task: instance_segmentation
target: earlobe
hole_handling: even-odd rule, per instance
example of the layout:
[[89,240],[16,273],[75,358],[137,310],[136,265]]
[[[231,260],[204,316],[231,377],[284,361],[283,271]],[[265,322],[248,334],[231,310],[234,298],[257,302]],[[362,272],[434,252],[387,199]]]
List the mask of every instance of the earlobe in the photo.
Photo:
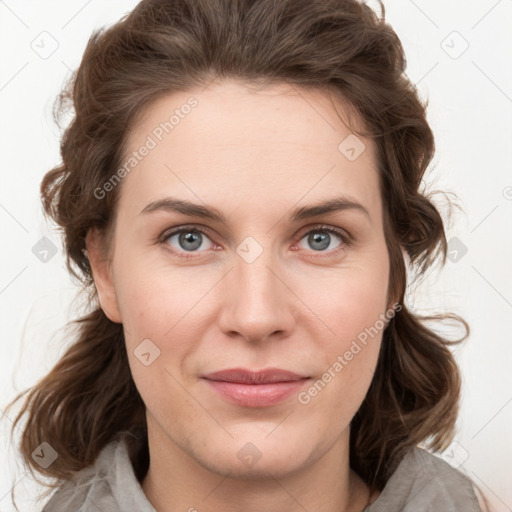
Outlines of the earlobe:
[[103,242],[103,234],[96,228],[91,228],[88,232],[86,238],[86,246],[87,254],[92,271],[100,305],[106,316],[113,322],[118,323],[122,323],[113,281],[110,263],[107,257]]

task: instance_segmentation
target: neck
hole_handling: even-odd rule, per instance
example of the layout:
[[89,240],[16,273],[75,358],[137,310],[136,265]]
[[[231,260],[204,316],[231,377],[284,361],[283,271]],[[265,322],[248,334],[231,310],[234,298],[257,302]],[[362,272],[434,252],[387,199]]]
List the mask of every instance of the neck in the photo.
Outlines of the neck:
[[215,512],[219,510],[253,512],[302,512],[307,509],[322,512],[362,512],[369,502],[369,489],[363,481],[349,466],[349,430],[343,433],[333,446],[328,449],[324,455],[305,467],[295,469],[287,473],[277,475],[270,470],[260,472],[252,478],[234,478],[231,472],[215,470],[203,459],[185,451],[169,438],[167,434],[148,418],[148,436],[150,463],[148,471],[142,482],[142,488],[147,498],[158,512],[198,511],[203,512]]

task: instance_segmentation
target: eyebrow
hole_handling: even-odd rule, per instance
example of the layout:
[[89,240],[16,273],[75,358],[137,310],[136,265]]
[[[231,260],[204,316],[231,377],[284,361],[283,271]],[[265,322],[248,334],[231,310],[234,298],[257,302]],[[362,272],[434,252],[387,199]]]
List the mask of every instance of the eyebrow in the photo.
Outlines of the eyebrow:
[[[227,218],[217,209],[210,206],[205,206],[188,201],[171,197],[166,198],[154,201],[147,205],[139,214],[148,214],[157,211],[167,211],[180,213],[189,216],[213,220],[227,225]],[[348,210],[362,213],[367,216],[371,224],[371,217],[367,209],[361,204],[351,199],[343,197],[337,197],[317,204],[298,208],[293,211],[288,216],[290,222],[297,222],[322,215]]]

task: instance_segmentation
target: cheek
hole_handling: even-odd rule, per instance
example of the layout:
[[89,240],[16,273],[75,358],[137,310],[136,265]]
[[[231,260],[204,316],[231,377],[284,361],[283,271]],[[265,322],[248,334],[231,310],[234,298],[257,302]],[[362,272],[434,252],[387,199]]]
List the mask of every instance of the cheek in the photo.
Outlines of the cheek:
[[356,286],[345,282],[344,292],[332,297],[332,301],[324,303],[325,322],[334,333],[330,332],[322,338],[321,345],[317,344],[319,358],[323,363],[319,374],[299,398],[299,402],[306,405],[313,416],[322,415],[322,411],[330,410],[329,418],[336,418],[339,425],[348,425],[363,401],[373,378],[386,325],[386,290],[377,289],[370,282],[366,283],[359,280]]
[[123,256],[119,256],[114,263],[116,296],[124,327],[128,335],[137,338],[141,336],[158,339],[164,337],[192,306],[191,302],[195,297],[199,297],[202,288],[200,280],[192,278],[179,269],[168,266],[163,266],[161,261],[157,261],[144,255],[125,252]]
[[321,399],[329,401],[329,406],[338,410],[343,409],[350,415],[355,413],[364,397],[373,377],[379,353],[383,333],[387,325],[386,311],[388,310],[387,297],[388,276],[387,261],[384,254],[383,259],[373,265],[363,266],[341,273],[339,280],[333,279],[328,287],[325,287],[326,293],[317,295],[318,314],[329,328],[329,332],[324,336],[322,345],[324,372],[320,377],[321,383],[316,387],[321,389],[324,384],[332,390]]
[[378,330],[382,330],[382,323],[380,315],[384,314],[387,308],[386,300],[387,294],[387,281],[379,283],[372,279],[361,279],[345,282],[343,291],[338,298],[336,304],[336,308],[331,308],[331,313],[336,326],[335,331],[339,333],[340,339],[344,340],[364,337],[359,335],[368,329],[377,326]]
[[160,388],[180,394],[178,381],[183,381],[183,373],[187,374],[188,370],[183,367],[189,357],[199,346],[204,335],[204,320],[211,317],[206,310],[209,303],[205,296],[218,280],[210,275],[207,279],[198,278],[197,274],[166,268],[126,260],[119,263],[118,270],[119,281],[116,285],[130,367],[137,387],[147,405],[154,399],[158,403],[163,397],[157,398]]
[[315,287],[309,297],[311,308],[324,323],[330,334],[323,339],[332,340],[331,345],[333,349],[342,349],[361,333],[377,324],[377,329],[382,330],[381,315],[385,313],[388,308],[387,299],[388,276],[387,260],[384,256],[383,261],[375,262],[373,264],[355,263],[340,270],[329,274],[322,279],[315,278]]

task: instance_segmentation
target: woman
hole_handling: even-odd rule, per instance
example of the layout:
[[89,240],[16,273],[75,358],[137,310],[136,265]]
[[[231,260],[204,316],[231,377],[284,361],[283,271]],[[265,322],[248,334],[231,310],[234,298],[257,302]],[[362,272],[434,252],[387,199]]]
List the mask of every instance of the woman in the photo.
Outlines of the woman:
[[460,388],[459,371],[446,341],[405,305],[406,261],[419,277],[447,250],[443,220],[419,185],[434,152],[434,138],[414,86],[406,79],[403,48],[393,30],[367,6],[355,0],[235,0],[146,0],[116,25],[92,35],[77,74],[61,96],[62,106],[71,101],[76,112],[61,144],[62,164],[45,175],[41,188],[45,211],[64,229],[69,268],[91,291],[91,313],[77,321],[77,339],[49,374],[31,390],[15,423],[29,413],[19,449],[29,468],[56,479],[56,492],[42,510],[243,511],[297,511],[482,510],[471,480],[419,446],[420,442],[440,452],[453,440]]

